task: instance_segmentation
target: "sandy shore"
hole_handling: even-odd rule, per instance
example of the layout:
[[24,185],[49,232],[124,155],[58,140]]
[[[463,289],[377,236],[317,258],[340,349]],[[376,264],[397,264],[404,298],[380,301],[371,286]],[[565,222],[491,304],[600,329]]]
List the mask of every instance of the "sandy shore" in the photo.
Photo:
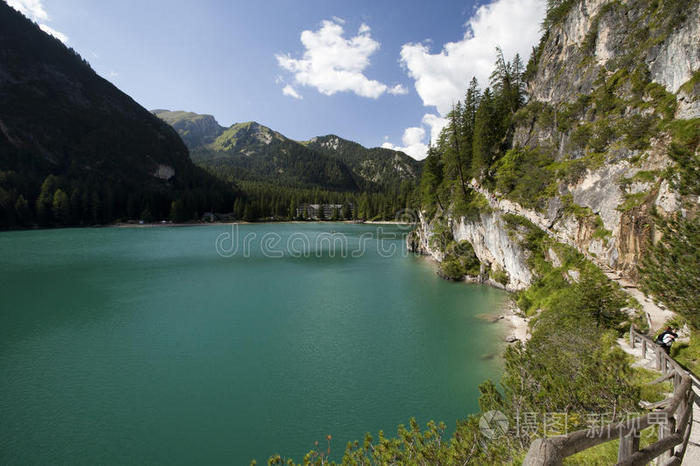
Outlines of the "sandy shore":
[[[365,224],[378,224],[383,225],[381,224],[390,225],[412,225],[414,224],[408,222],[394,221],[366,221],[362,223]],[[353,223],[354,222],[348,221],[345,222]]]
[[529,339],[529,320],[521,315],[519,310],[515,304],[510,299],[506,304],[503,312],[501,321],[505,324],[507,329],[506,336],[506,341],[510,342],[519,341],[524,342]]
[[488,322],[504,326],[505,333],[504,340],[509,343],[513,343],[516,341],[526,342],[529,338],[529,334],[528,319],[522,316],[518,308],[510,299],[498,313],[480,314],[477,317]]

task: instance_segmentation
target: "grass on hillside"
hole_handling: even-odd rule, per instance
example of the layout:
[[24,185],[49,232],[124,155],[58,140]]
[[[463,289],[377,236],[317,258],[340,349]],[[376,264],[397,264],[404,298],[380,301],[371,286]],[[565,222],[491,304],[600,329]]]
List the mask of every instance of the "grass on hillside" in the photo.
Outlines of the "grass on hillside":
[[[583,451],[569,457],[564,460],[565,465],[600,466],[612,464],[616,464],[619,445],[619,440],[613,440]],[[639,385],[641,390],[640,399],[645,401],[652,402],[660,401],[668,397],[673,390],[672,384],[668,381],[659,384],[649,385],[649,383],[658,378],[660,374],[654,371],[642,368],[633,368],[633,383]],[[656,426],[652,426],[642,431],[640,441],[640,449],[658,440]]]
[[678,362],[683,365],[696,374],[700,371],[700,334],[697,332],[693,332],[690,337],[690,342],[678,342],[673,345],[671,351],[671,356]]

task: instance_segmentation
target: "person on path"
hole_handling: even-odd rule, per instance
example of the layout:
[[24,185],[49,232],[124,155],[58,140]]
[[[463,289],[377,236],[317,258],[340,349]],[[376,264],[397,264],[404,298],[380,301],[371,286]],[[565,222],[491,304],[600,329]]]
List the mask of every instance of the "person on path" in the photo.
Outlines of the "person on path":
[[657,336],[656,341],[664,350],[668,354],[670,353],[670,349],[673,343],[678,336],[672,327],[668,326],[662,333]]

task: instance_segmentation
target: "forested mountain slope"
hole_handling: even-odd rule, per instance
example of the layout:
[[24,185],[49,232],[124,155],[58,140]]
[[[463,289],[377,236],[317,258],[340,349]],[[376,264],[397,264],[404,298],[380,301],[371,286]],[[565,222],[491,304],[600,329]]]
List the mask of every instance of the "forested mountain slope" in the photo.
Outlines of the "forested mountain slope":
[[178,132],[190,149],[192,158],[195,162],[231,179],[273,183],[293,187],[356,191],[375,191],[397,187],[404,181],[417,182],[420,172],[421,163],[401,152],[380,148],[367,149],[359,144],[331,135],[300,142],[292,140],[277,132],[256,122],[237,123],[228,128],[220,127],[212,116],[180,111],[152,110],[155,115],[172,125]]
[[422,164],[418,161],[402,152],[379,147],[373,148],[367,148],[357,143],[343,139],[335,135],[328,135],[313,138],[301,143],[318,152],[339,159],[350,168],[358,185],[363,188],[370,189],[377,186],[386,187],[405,181],[411,181],[418,180]]
[[0,201],[2,226],[103,223],[120,218],[156,217],[165,218],[170,214],[172,203],[179,201],[180,216],[188,217],[199,211],[225,207],[233,203],[233,190],[193,164],[185,146],[172,128],[151,114],[110,83],[96,74],[80,56],[3,2],[0,2]]

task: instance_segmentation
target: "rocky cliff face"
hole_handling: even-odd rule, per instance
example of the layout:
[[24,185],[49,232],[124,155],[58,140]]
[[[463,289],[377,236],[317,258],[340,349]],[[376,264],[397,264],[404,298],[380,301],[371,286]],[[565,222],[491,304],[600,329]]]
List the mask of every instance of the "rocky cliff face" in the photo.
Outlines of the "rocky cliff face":
[[[492,280],[486,275],[471,278],[513,291],[526,288],[532,283],[533,275],[528,266],[528,253],[521,245],[519,237],[506,227],[502,212],[495,210],[491,212],[481,212],[477,218],[468,218],[462,217],[452,220],[450,226],[454,239],[458,242],[466,240],[473,246],[474,252],[479,260],[484,266],[482,272],[486,269],[493,269],[505,271],[508,275],[509,281],[504,285]],[[414,235],[409,237],[409,247],[412,251],[432,256],[436,261],[442,261],[444,254],[440,249],[432,244],[433,226],[421,215],[421,225]]]
[[[573,5],[564,19],[550,29],[539,46],[536,72],[528,84],[530,100],[517,119],[513,146],[549,153],[566,173],[556,183],[556,195],[542,201],[538,207],[524,206],[500,192],[473,183],[473,188],[485,196],[493,212],[483,213],[475,220],[454,217],[449,220],[455,240],[468,239],[481,262],[504,269],[509,275],[508,289],[523,289],[531,283],[532,275],[527,266],[527,253],[503,224],[502,215],[506,213],[525,217],[559,242],[572,246],[600,266],[634,281],[638,262],[645,248],[655,237],[652,211],[665,215],[685,214],[698,208],[698,197],[682,196],[675,191],[666,170],[675,163],[668,153],[671,145],[684,143],[676,130],[684,121],[700,117],[698,74],[700,64],[700,2],[630,0],[626,2],[603,0],[581,0]],[[415,241],[417,248],[440,260],[440,253],[430,248],[431,227],[423,218]],[[691,140],[692,150],[697,151],[697,134]]]
[[698,2],[692,0],[653,2],[646,0],[631,0],[624,2],[605,0],[583,0],[574,3],[565,19],[550,31],[541,49],[537,76],[528,84],[532,100],[551,103],[572,102],[582,93],[587,94],[594,90],[596,78],[602,69],[608,72],[618,70],[622,61],[633,60],[647,68],[652,82],[660,84],[673,94],[677,93],[683,84],[689,81],[700,66],[700,48],[697,41],[700,36],[700,11]]

